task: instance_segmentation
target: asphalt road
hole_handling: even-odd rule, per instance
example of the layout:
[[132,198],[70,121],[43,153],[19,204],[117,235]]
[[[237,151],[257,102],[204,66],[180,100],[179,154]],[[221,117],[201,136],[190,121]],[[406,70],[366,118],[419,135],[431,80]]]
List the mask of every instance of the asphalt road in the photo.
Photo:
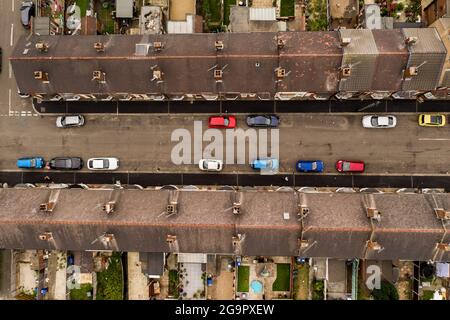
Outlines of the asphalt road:
[[23,99],[18,96],[16,82],[11,68],[8,59],[11,54],[16,41],[23,35],[29,33],[29,30],[23,28],[20,19],[20,8],[22,1],[20,0],[0,0],[0,46],[3,52],[2,57],[2,70],[0,74],[0,117],[11,116],[32,116],[34,112],[31,105],[31,99]]
[[[1,138],[0,143],[0,171],[16,169],[16,158],[27,156],[42,156],[47,160],[56,156],[79,156],[86,160],[91,157],[110,156],[118,157],[121,162],[120,170],[126,172],[157,173],[199,173],[197,163],[176,165],[170,160],[178,141],[171,142],[171,135],[177,129],[186,129],[191,135],[191,148],[186,151],[194,159],[194,121],[202,121],[203,134],[207,128],[207,115],[145,115],[128,117],[105,115],[103,116],[86,116],[86,126],[81,128],[59,129],[55,126],[55,117],[0,117]],[[326,174],[335,173],[334,163],[340,159],[366,161],[366,174],[389,175],[432,174],[447,175],[449,171],[450,147],[450,126],[439,128],[426,128],[417,126],[417,115],[398,115],[398,126],[393,129],[362,129],[360,115],[288,114],[283,114],[281,118],[279,138],[280,173],[291,174],[298,159],[324,160]],[[225,164],[224,173],[253,173],[248,164],[250,160],[247,143],[245,164]],[[237,116],[239,127],[246,129],[245,116]],[[223,156],[216,155],[224,160],[228,145],[225,145]],[[267,145],[268,153],[272,153],[270,140]],[[203,142],[203,151],[210,142]],[[232,162],[237,163],[236,154]]]
[[396,113],[407,112],[411,113],[418,112],[450,112],[450,101],[427,101],[420,103],[414,100],[404,100],[356,101],[345,101],[329,100],[327,101],[197,101],[193,102],[185,101],[158,101],[148,102],[126,101],[103,101],[95,102],[77,101],[73,102],[53,101],[34,102],[34,110],[39,113],[48,114],[80,113],[87,114],[126,114],[147,113],[160,114],[209,113],[324,113],[347,113],[358,112],[363,113],[386,112]]

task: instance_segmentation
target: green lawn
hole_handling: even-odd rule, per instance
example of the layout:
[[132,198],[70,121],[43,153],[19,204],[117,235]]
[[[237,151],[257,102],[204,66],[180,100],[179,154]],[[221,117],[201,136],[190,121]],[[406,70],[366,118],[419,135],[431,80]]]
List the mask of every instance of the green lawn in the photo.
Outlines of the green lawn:
[[109,259],[109,264],[107,269],[101,272],[97,272],[97,287],[96,300],[123,300],[123,291],[124,285],[123,283],[122,272],[121,253],[115,252]]
[[232,5],[236,5],[236,1],[238,0],[224,0],[224,20],[223,24],[226,25],[228,25],[230,22],[230,6]]
[[294,3],[295,5],[295,0],[281,0],[280,16],[283,17],[294,16],[295,14],[295,10]]
[[276,264],[277,268],[277,277],[273,284],[272,290],[275,291],[289,291],[290,289],[290,264]]
[[80,12],[81,17],[82,17],[86,16],[86,12],[88,8],[89,4],[89,0],[76,0],[76,4],[80,7],[81,14]]
[[420,299],[423,300],[431,300],[433,298],[434,292],[435,291],[425,290],[424,290],[422,295]]
[[70,290],[70,300],[92,300],[92,295],[90,296],[88,296],[88,292],[91,292],[92,294],[92,289],[93,289],[91,284],[82,284],[80,288],[81,289],[74,289]]
[[114,34],[114,22],[111,16],[111,12],[112,12],[111,6],[106,7],[105,9],[102,5],[100,12],[99,13],[99,18],[103,25],[103,33],[112,34]]
[[240,292],[248,292],[249,290],[249,270],[250,270],[249,266],[239,266],[238,269],[238,282],[237,291]]

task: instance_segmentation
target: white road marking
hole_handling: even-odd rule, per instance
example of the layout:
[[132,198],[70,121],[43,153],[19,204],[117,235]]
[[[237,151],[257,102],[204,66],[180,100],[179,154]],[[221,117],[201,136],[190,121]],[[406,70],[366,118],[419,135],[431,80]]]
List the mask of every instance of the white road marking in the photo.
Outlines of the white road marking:
[[450,141],[450,138],[420,138],[417,140],[422,141]]
[[11,89],[9,89],[9,113],[11,113],[11,97],[12,99],[11,94]]
[[12,76],[12,70],[11,63],[7,64],[9,65],[9,77],[11,80]]
[[12,8],[12,12],[16,11],[15,10],[15,0],[11,0]]
[[14,24],[11,24],[11,28],[10,41],[10,46],[13,46],[13,38]]

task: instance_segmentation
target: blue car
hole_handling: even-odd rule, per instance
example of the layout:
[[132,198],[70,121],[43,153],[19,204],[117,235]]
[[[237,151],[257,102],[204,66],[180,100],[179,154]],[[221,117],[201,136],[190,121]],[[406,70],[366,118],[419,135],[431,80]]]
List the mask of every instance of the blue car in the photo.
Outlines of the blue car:
[[257,169],[264,170],[262,169],[273,170],[277,170],[279,167],[279,163],[278,159],[270,158],[266,158],[268,159],[258,159],[254,160],[251,164],[251,166],[253,169]]
[[297,162],[296,166],[296,170],[299,172],[323,172],[324,166],[323,161],[317,160],[301,160]]
[[44,159],[41,157],[28,157],[26,158],[21,158],[17,160],[17,164],[18,168],[32,168],[39,169],[44,168],[45,164]]

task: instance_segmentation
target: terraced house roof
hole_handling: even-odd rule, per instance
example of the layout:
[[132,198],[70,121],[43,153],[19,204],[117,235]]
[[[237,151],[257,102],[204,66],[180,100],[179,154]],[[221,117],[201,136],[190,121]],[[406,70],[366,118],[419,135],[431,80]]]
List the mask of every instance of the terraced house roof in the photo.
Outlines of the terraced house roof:
[[[250,98],[268,97],[273,98],[277,92],[295,92],[332,93],[339,91],[357,92],[366,91],[428,90],[437,88],[445,57],[446,51],[438,34],[433,28],[425,29],[381,30],[345,30],[325,32],[284,32],[193,34],[86,36],[80,37],[35,35],[20,38],[10,59],[18,86],[22,91],[32,94],[143,94],[175,96],[180,95],[220,95],[248,93]],[[408,67],[419,67],[419,72],[413,77],[405,78],[404,73]],[[416,38],[413,45],[405,45],[408,38]]]
[[[439,218],[435,209],[447,210],[450,206],[450,194],[414,194],[306,193],[290,191],[260,191],[253,190],[231,191],[207,190],[87,190],[73,189],[53,190],[36,188],[32,189],[0,189],[0,247],[20,249],[110,250],[152,252],[214,253],[230,254],[321,257],[450,261],[450,235],[448,231],[449,220]],[[176,203],[176,210],[172,213],[167,206]],[[113,211],[105,209],[113,203]],[[369,211],[378,214],[370,218]]]

